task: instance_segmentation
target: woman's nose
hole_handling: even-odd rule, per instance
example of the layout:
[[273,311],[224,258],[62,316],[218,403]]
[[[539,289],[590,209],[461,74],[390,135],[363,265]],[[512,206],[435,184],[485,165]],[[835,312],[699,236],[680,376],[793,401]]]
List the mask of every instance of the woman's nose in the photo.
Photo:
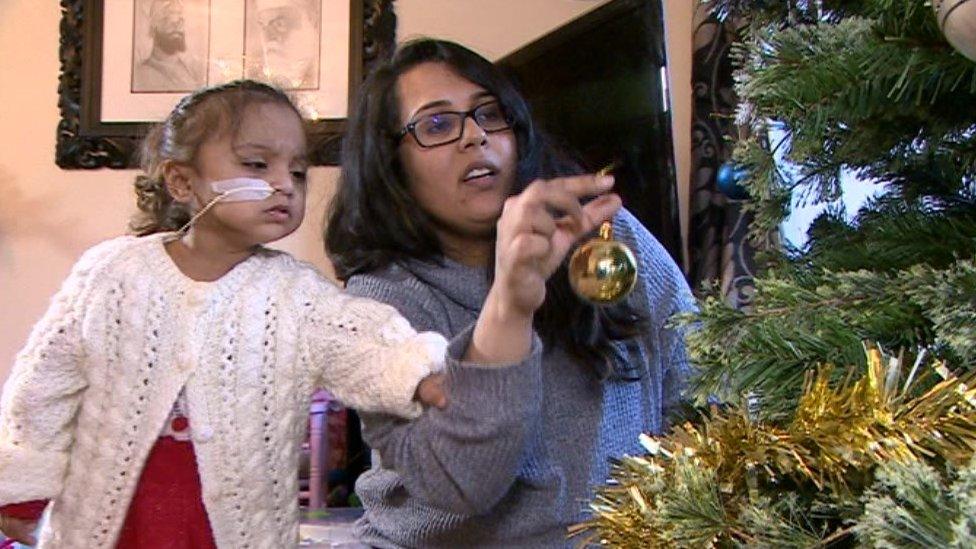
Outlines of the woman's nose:
[[473,116],[469,115],[462,120],[462,134],[459,142],[463,148],[469,145],[483,145],[487,140],[487,134],[476,121]]

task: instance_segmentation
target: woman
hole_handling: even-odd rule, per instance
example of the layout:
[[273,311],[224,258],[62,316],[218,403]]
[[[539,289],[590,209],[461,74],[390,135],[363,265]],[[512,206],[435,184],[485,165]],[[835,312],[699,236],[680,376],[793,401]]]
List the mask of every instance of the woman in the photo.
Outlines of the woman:
[[[445,385],[450,405],[409,422],[386,416],[363,415],[365,439],[376,452],[372,469],[361,476],[356,489],[367,511],[356,528],[363,542],[382,547],[545,547],[566,545],[566,528],[584,518],[592,490],[607,478],[609,457],[639,452],[638,434],[662,431],[665,412],[678,398],[689,370],[681,333],[664,325],[669,315],[692,308],[692,297],[680,271],[665,251],[611,193],[586,202],[587,197],[608,191],[612,178],[583,175],[550,147],[532,122],[525,101],[491,63],[457,43],[423,39],[406,45],[368,79],[347,136],[341,184],[333,203],[326,242],[340,278],[346,279],[349,291],[392,304],[420,330],[437,330],[453,340]],[[639,260],[639,285],[623,305],[596,309],[570,292],[563,261],[577,240],[612,215],[617,238],[631,245]]]

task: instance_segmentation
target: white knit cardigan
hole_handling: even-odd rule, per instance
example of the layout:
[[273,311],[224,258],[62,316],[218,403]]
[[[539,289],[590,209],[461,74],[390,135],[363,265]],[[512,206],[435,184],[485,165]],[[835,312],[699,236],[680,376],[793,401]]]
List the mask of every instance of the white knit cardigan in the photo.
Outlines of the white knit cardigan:
[[121,237],[101,244],[84,253],[18,356],[0,402],[0,505],[39,499],[53,499],[50,520],[41,535],[40,547],[90,548],[114,546],[143,465],[181,389],[185,390],[204,502],[216,541],[221,548],[288,548],[298,544],[298,454],[306,429],[310,396],[316,387],[325,387],[350,407],[411,417],[421,411],[412,399],[418,380],[442,367],[447,341],[433,333],[417,334],[392,307],[347,295],[304,264],[284,253],[262,249],[215,282],[194,282],[181,273],[163,249],[168,233],[139,238]]

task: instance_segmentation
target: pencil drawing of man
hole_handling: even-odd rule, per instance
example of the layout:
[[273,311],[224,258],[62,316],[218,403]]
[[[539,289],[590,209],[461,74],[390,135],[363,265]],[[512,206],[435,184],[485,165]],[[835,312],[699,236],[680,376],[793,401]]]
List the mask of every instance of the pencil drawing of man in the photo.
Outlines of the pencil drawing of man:
[[251,0],[247,15],[247,54],[246,73],[248,77],[272,82],[285,89],[313,89],[318,87],[320,44],[320,20],[321,0]]
[[[206,76],[199,62],[187,54],[186,5],[184,0],[151,0],[148,17],[148,33],[142,35],[143,39],[151,40],[151,48],[147,56],[135,63],[132,76],[132,92],[184,92],[191,91],[206,84]],[[140,39],[138,34],[133,38]]]

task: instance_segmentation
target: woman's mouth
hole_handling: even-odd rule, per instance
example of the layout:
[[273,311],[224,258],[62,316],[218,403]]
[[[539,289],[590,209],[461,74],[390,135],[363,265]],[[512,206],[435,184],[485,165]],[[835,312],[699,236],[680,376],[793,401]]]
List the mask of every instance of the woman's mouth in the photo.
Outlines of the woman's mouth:
[[482,180],[492,176],[496,173],[493,169],[486,167],[476,167],[469,170],[462,179],[463,182],[470,182]]

